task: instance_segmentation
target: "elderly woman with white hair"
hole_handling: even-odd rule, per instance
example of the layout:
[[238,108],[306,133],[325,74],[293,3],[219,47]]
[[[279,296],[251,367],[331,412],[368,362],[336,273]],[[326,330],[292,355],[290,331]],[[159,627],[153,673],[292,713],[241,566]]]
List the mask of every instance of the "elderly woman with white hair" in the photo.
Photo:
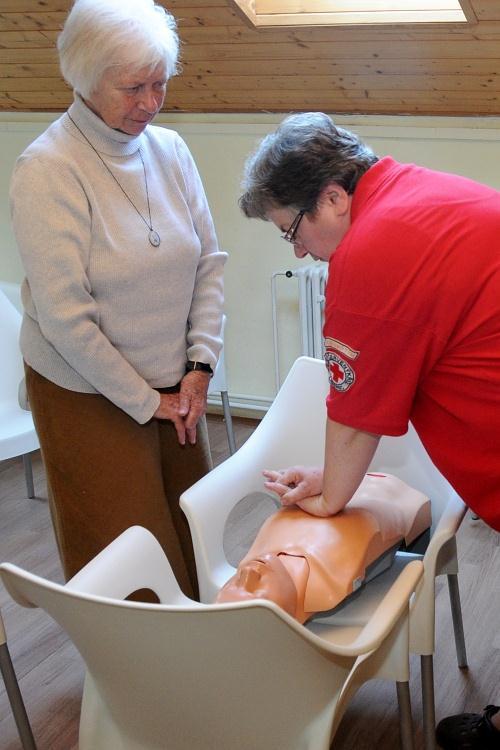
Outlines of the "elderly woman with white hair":
[[211,469],[205,417],[208,384],[220,351],[223,295],[222,273],[225,256],[218,248],[213,223],[198,172],[186,145],[175,132],[150,124],[163,105],[168,78],[176,73],[179,44],[173,17],[153,0],[75,0],[58,41],[61,71],[74,90],[74,103],[18,158],[11,186],[13,227],[26,275],[22,290],[25,311],[21,335],[28,395],[40,441],[47,476],[52,520],[65,575],[68,579],[124,529],[137,523],[151,530],[161,542],[184,592],[192,596],[197,594],[196,574],[189,530],[178,503],[180,493]]

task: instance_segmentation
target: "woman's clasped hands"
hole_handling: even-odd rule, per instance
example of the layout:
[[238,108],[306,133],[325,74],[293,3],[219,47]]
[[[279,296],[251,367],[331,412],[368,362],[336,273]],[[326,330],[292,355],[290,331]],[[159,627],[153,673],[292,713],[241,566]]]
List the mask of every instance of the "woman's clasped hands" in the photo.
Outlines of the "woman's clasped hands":
[[194,445],[196,441],[196,427],[199,420],[206,412],[207,394],[210,377],[208,373],[201,371],[191,371],[186,374],[181,382],[179,393],[160,393],[160,405],[152,417],[172,421],[176,430],[180,445],[185,445],[186,441]]

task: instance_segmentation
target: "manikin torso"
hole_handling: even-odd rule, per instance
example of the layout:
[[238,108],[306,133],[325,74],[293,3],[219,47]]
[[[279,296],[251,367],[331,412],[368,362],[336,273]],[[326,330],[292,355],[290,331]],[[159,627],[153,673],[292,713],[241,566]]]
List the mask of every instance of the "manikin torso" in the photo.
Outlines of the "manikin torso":
[[392,475],[380,474],[367,474],[354,496],[344,510],[338,514],[327,518],[313,516],[295,507],[281,508],[264,522],[247,554],[239,564],[237,572],[220,591],[217,601],[234,601],[256,598],[272,599],[302,623],[314,614],[331,609],[352,592],[365,576],[366,568],[401,541],[410,544],[431,525],[431,512],[428,498]]

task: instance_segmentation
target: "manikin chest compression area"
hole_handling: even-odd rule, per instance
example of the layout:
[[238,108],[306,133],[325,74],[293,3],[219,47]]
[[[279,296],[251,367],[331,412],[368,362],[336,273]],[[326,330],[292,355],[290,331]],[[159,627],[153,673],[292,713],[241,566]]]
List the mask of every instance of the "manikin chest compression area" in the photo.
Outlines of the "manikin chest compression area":
[[271,599],[300,622],[304,622],[315,614],[332,609],[363,583],[378,561],[385,561],[378,572],[388,567],[397,548],[404,542],[407,548],[431,526],[431,513],[430,500],[422,493],[410,487],[401,480],[389,474],[367,474],[350,502],[340,513],[327,518],[313,516],[296,507],[281,508],[264,522],[247,554],[239,564],[236,574],[222,587],[217,598],[218,602],[236,601],[260,598]]

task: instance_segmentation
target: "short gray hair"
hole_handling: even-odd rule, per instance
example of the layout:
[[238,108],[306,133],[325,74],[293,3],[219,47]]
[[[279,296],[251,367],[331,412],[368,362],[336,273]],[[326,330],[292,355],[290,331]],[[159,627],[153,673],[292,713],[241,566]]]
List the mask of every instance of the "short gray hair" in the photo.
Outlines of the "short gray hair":
[[114,66],[127,65],[137,70],[149,66],[152,70],[160,63],[165,64],[167,79],[176,74],[179,48],[179,41],[174,17],[160,5],[156,5],[154,0],[75,0],[57,42],[61,72],[68,84],[85,98],[90,96],[96,89],[105,71]]
[[240,206],[246,217],[267,219],[267,212],[274,208],[292,208],[298,211],[315,212],[322,189],[330,183],[334,182],[342,186],[349,194],[353,193],[359,179],[378,159],[374,152],[353,133],[335,125],[330,117],[322,113],[304,113],[287,116],[274,133],[265,137],[247,161],[242,185],[244,192],[239,201]]

